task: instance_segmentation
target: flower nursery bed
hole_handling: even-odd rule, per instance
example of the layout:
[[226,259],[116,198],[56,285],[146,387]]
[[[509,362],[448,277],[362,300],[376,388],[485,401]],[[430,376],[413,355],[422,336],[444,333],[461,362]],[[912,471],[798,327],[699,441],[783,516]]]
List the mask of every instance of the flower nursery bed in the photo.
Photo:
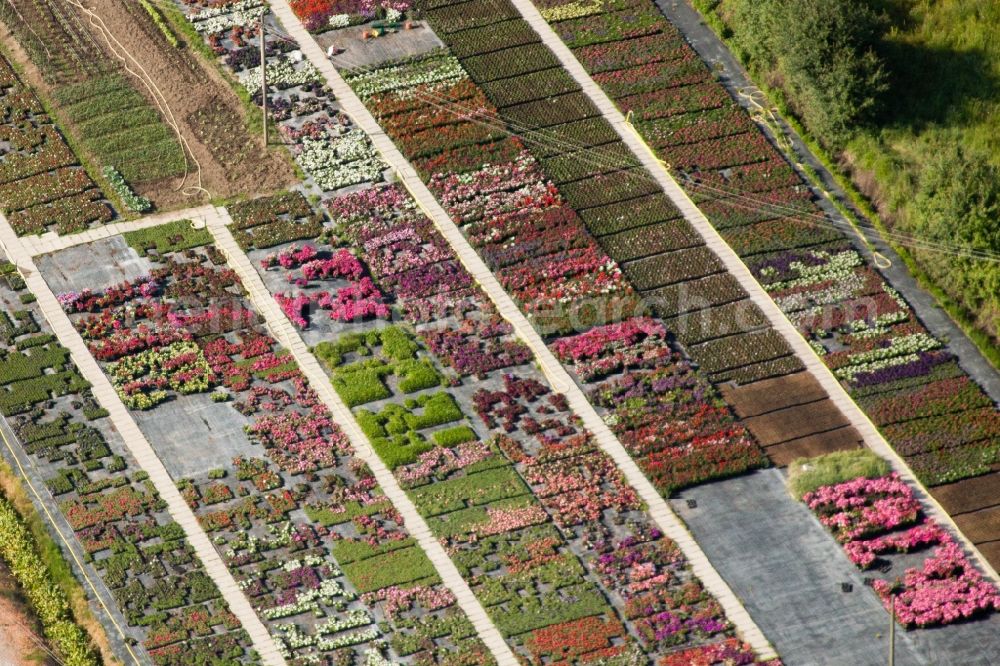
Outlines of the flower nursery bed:
[[0,167],[0,207],[18,235],[43,233],[52,227],[60,233],[69,233],[85,229],[92,224],[106,223],[114,217],[114,211],[87,173],[30,88],[25,85],[5,58],[0,57],[0,102],[3,108],[0,136],[10,147],[5,150]]
[[[101,585],[103,602],[109,604],[113,617],[98,609],[97,600],[91,600],[123,662],[129,658],[120,639],[130,641],[134,650],[155,664],[228,663],[256,663],[247,635],[231,613],[187,541],[182,529],[171,519],[146,475],[132,457],[69,358],[69,352],[57,344],[38,308],[20,283],[15,290],[6,284],[0,285],[0,343],[4,351],[0,369],[4,392],[3,412],[29,463],[34,483],[53,500],[48,505],[59,517],[53,528],[75,537],[77,550],[85,553],[87,574]],[[128,633],[121,638],[113,621]]]
[[[650,0],[632,0],[625,14],[619,1],[597,1],[584,18],[569,10],[577,3],[536,3],[587,70],[624,110],[634,109],[638,129],[663,159],[681,170],[681,183],[722,235],[744,259],[755,276],[844,383],[896,450],[901,453],[923,482],[932,486],[990,472],[1000,461],[1000,424],[995,417],[996,408],[977,385],[966,378],[940,340],[934,340],[921,326],[909,305],[868,265],[866,260],[830,227],[808,224],[810,219],[822,222],[822,213],[782,154],[764,141],[762,131],[751,126],[717,81],[691,82],[689,70],[677,64],[658,69],[664,76],[643,79],[660,83],[658,89],[639,93],[615,87],[648,57],[660,62],[692,62],[698,56]],[[728,136],[720,129],[709,129],[715,119],[733,113],[744,117],[731,125],[748,128],[738,137]],[[727,137],[722,150],[705,150],[722,135]],[[935,436],[943,426],[950,436]]]
[[[580,117],[586,116],[589,102],[580,99],[577,85],[550,90],[537,79],[539,72],[523,75],[514,74],[497,82],[475,80],[495,109],[486,117],[481,110],[477,123],[491,116],[496,127],[506,124],[513,135],[523,136],[526,149],[540,159],[539,170],[554,181],[568,206],[579,214],[587,230],[598,237],[602,248],[614,261],[642,260],[623,266],[628,283],[643,297],[672,283],[680,286],[672,291],[690,301],[685,283],[693,283],[721,270],[715,257],[703,249],[703,241],[686,222],[676,222],[680,216],[648,172],[639,168],[636,159],[604,120],[596,118],[586,121],[588,132],[579,132]],[[671,73],[698,71],[700,60],[689,56],[681,62],[671,58],[655,64],[654,71],[644,65],[617,80],[638,95],[642,86],[669,79]],[[518,85],[547,96],[544,112],[555,121],[545,121],[544,133],[530,132],[536,125],[512,111],[532,102],[508,99],[512,89]],[[736,368],[725,379],[750,382],[799,368],[786,347],[781,364],[762,364],[759,359],[748,358],[738,372]],[[509,52],[490,39],[480,41],[483,53],[476,53],[473,72],[482,71],[488,61],[495,70],[503,68]],[[476,30],[442,30],[442,37],[464,66],[469,54],[463,39]],[[724,150],[696,142],[716,141],[716,136],[708,135],[687,141],[694,155],[711,155],[713,159],[724,159]],[[434,9],[424,9],[431,24],[437,28],[438,17],[474,3],[436,4]],[[723,313],[702,313],[711,327],[718,319],[718,331],[724,331],[732,321]],[[746,243],[756,242],[765,251],[770,236],[783,231],[769,229],[760,240],[748,236]],[[370,106],[384,123],[387,112],[378,113],[385,105],[384,96],[371,101]],[[736,335],[715,344],[731,346],[734,354],[744,348]],[[769,147],[765,140],[745,131],[743,135],[763,152]],[[566,75],[555,68],[542,71],[551,82]],[[652,298],[648,301],[660,317],[677,313],[657,309],[658,299]],[[694,295],[694,308],[701,309],[712,307]],[[514,25],[528,26],[521,18],[512,19],[501,25]],[[509,3],[498,1],[496,12],[508,12]],[[702,362],[698,349],[687,349],[695,361]],[[738,111],[730,101],[727,113],[739,119]],[[631,229],[638,229],[630,236],[612,236]],[[571,14],[584,11],[573,4]],[[423,95],[436,99],[436,90]],[[687,253],[665,254],[687,248]],[[725,114],[719,114],[720,121],[727,124]],[[408,141],[400,138],[405,153]],[[799,234],[802,243],[808,243],[803,234]],[[746,309],[756,308],[748,300]],[[533,47],[541,46],[536,36]],[[593,140],[590,135],[608,137]],[[637,239],[649,237],[645,244]]]
[[[606,268],[595,274],[596,266],[619,268],[582,229],[579,233],[580,219],[561,195],[567,188],[545,183],[539,164],[525,154],[518,139],[510,136],[501,140],[523,153],[514,163],[490,163],[495,143],[483,152],[478,169],[465,142],[459,151],[440,147],[434,163],[439,170],[427,179],[434,191],[516,300],[521,302],[543,333],[565,333],[629,316],[619,300],[601,303],[596,293],[583,291],[574,272],[585,268],[592,286],[600,287]],[[749,301],[734,305],[744,294],[734,281],[727,283],[715,256],[707,252],[686,223],[674,221],[678,214],[664,196],[629,190],[621,210],[607,203],[607,194],[584,202],[583,219],[605,232],[618,230],[621,220],[638,218],[644,232],[663,229],[669,251],[670,244],[681,245],[680,252],[655,254],[624,267],[627,286],[645,288],[656,314],[673,315],[681,313],[669,307],[671,299],[680,307],[692,307],[702,312],[683,322],[688,343],[700,342],[695,360],[711,367],[714,379],[747,383],[763,378],[782,375],[802,368],[786,348],[775,351],[776,336],[762,337],[766,344],[754,345],[755,339],[742,340],[744,332],[767,328],[762,316]],[[470,99],[470,81],[465,77],[455,80],[457,63],[436,53],[418,61],[392,64],[347,79],[363,94],[381,72],[381,91],[367,98],[368,105],[406,153],[412,137],[421,133],[430,118],[440,118],[439,99]],[[577,308],[571,297],[602,317],[580,315],[581,309],[556,317],[538,310],[549,295],[560,294],[569,308]],[[484,97],[477,97],[475,104],[480,119],[494,117],[493,126],[500,126],[500,115]],[[437,83],[425,88],[404,73],[409,66]],[[538,213],[522,207],[514,213],[516,198],[527,198]],[[716,288],[715,272],[733,296],[725,298],[727,291]],[[702,297],[697,287],[710,281],[713,288]],[[607,192],[610,188],[591,185],[591,189]],[[387,89],[393,79],[397,80],[395,92]],[[549,288],[539,276],[551,276]],[[745,470],[747,462],[739,462],[735,468]],[[627,217],[630,211],[640,211],[639,216]],[[452,114],[452,123],[463,122]],[[477,58],[501,56],[501,52]],[[421,102],[427,111],[418,113]]]
[[[490,663],[490,656],[422,550],[408,536],[398,515],[292,360],[266,332],[235,275],[212,245],[193,246],[190,238],[177,251],[163,247],[147,255],[148,273],[121,284],[102,284],[60,294],[59,299],[102,367],[169,469],[177,469],[170,456],[193,456],[202,437],[196,421],[172,432],[188,445],[156,440],[154,421],[144,415],[174,405],[172,413],[196,414],[212,407],[238,415],[245,425],[224,435],[240,453],[212,469],[174,480],[284,654],[294,660],[358,660],[367,664],[404,663]],[[267,215],[289,208],[280,197],[271,199]]]
[[1000,591],[994,583],[984,579],[952,536],[932,519],[923,516],[910,488],[894,473],[888,476],[856,479],[820,488],[804,495],[802,499],[841,544],[851,561],[862,570],[876,567],[893,553],[930,550],[919,565],[907,568],[901,577],[872,579],[872,587],[887,608],[892,595],[896,620],[908,629],[945,625],[1000,611]]
[[48,0],[32,0],[18,7],[5,10],[3,19],[28,58],[20,64],[37,72],[41,79],[43,93],[49,94],[55,103],[59,119],[65,123],[87,153],[101,166],[112,166],[119,170],[128,182],[144,182],[181,174],[185,168],[185,158],[180,144],[152,103],[146,100],[128,76],[107,53],[102,38],[95,37],[75,9],[60,7]]
[[82,143],[100,164],[116,166],[128,182],[140,183],[181,174],[185,168],[185,156],[174,132],[165,124],[156,111],[122,74],[115,72],[98,78],[56,88],[52,95],[62,114],[78,134]]
[[455,259],[453,252],[399,186],[377,186],[324,200],[332,222],[312,243],[287,245],[257,265],[262,276],[277,270],[306,293],[334,285],[337,278],[304,280],[302,264],[291,258],[307,247],[320,256],[333,256],[349,247],[406,323],[388,327],[361,317],[348,324],[354,328],[316,343],[313,351],[326,367],[334,387],[354,411],[373,448],[394,473],[512,647],[531,664],[577,663],[600,657],[625,660],[670,654],[685,646],[704,651],[724,643],[746,659],[753,659],[746,647],[725,638],[731,632],[717,605],[691,576],[680,553],[650,522],[635,494],[567,408],[566,399],[551,392],[540,373],[527,364],[531,357]]

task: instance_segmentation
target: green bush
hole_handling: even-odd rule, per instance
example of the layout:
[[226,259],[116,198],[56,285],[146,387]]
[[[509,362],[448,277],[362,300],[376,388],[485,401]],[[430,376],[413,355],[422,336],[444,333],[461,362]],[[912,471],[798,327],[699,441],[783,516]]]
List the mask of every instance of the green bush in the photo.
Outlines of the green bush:
[[36,614],[43,628],[43,633],[67,666],[96,666],[101,662],[86,633],[73,619],[66,596],[55,582],[52,575],[39,554],[38,546],[30,532],[15,509],[6,498],[0,497],[0,555],[21,587],[29,604]]
[[371,438],[372,446],[387,467],[391,470],[403,465],[411,464],[416,461],[420,454],[430,451],[434,446],[418,433],[413,431],[393,435],[389,437],[381,437]]
[[375,331],[382,346],[382,353],[391,359],[398,361],[402,361],[415,358],[419,347],[410,334],[400,327],[392,326]]
[[113,166],[109,165],[104,167],[103,174],[124,204],[129,210],[141,213],[146,212],[152,209],[152,204],[150,200],[135,193],[118,170]]
[[343,355],[350,353],[362,353],[362,349],[367,351],[365,347],[365,335],[353,333],[342,336],[335,341],[324,341],[319,343],[313,348],[313,352],[321,362],[331,369],[338,367],[343,363]]
[[354,407],[378,400],[390,397],[391,393],[383,382],[383,376],[388,372],[384,366],[376,365],[367,365],[367,361],[343,368],[334,375],[331,381],[336,392],[349,407]]
[[474,441],[477,439],[476,433],[469,427],[465,425],[462,425],[444,429],[433,433],[432,437],[438,446],[447,447],[452,447],[465,442]]
[[734,37],[755,69],[774,68],[773,74],[780,77],[805,125],[828,147],[841,146],[863,124],[875,118],[887,90],[889,76],[876,50],[887,27],[884,17],[860,0],[734,0],[726,5],[732,13],[728,24],[740,26]]
[[824,486],[833,485],[860,477],[873,478],[884,476],[891,471],[889,463],[866,448],[836,452],[814,458],[801,458],[794,461],[789,465],[789,488],[799,500],[806,494]]
[[426,359],[410,359],[398,362],[393,369],[394,373],[399,377],[399,389],[405,393],[409,393],[441,385],[444,377],[434,368],[432,361]]
[[170,252],[175,252],[211,244],[213,240],[209,231],[204,228],[197,229],[192,226],[192,221],[188,219],[182,219],[165,224],[130,232],[126,232],[123,236],[127,243],[142,256],[147,256],[150,250],[154,250],[160,256]]

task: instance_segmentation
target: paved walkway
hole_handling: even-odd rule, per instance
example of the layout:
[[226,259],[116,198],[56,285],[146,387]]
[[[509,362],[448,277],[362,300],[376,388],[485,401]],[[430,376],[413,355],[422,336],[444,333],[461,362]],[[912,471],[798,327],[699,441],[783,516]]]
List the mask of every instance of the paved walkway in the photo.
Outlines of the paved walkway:
[[895,471],[918,490],[927,512],[944,525],[949,525],[980,564],[987,575],[1000,583],[1000,577],[974,545],[958,528],[950,516],[922,485],[902,458],[893,450],[868,417],[849,396],[841,384],[753,276],[746,266],[687,195],[602,89],[597,85],[568,48],[542,17],[530,0],[510,0],[523,17],[538,34],[643,165],[653,176],[674,204],[760,308],[776,331],[780,333],[806,368],[817,379],[832,401],[857,430],[872,450],[889,461]]
[[339,74],[312,37],[301,26],[285,0],[273,0],[270,5],[286,29],[299,44],[304,54],[323,75],[345,113],[368,134],[385,161],[395,168],[401,181],[448,242],[464,266],[480,285],[503,317],[511,323],[517,335],[528,345],[554,390],[565,394],[574,412],[580,416],[602,450],[610,456],[647,505],[649,513],[661,530],[678,544],[691,564],[694,573],[721,605],[743,638],[763,657],[775,656],[774,650],[732,591],[715,570],[691,535],[605,423],[577,385],[543,342],[541,338],[438,202],[361,101]]
[[350,410],[333,389],[330,380],[296,330],[281,310],[247,256],[238,245],[227,226],[231,219],[225,209],[218,209],[216,214],[208,218],[208,227],[218,247],[228,259],[229,266],[236,271],[256,311],[264,318],[271,333],[293,356],[312,387],[349,438],[358,456],[367,463],[385,494],[402,516],[407,530],[425,551],[447,587],[454,593],[458,603],[475,627],[480,637],[496,658],[500,666],[516,666],[519,662],[446,552],[390,471],[372,449]]
[[83,377],[92,384],[92,391],[99,404],[109,412],[109,418],[138,463],[146,471],[173,519],[183,528],[188,540],[229,607],[248,633],[254,648],[267,666],[280,666],[286,663],[269,633],[183,498],[152,447],[138,427],[109,380],[90,352],[37,269],[30,255],[5,218],[0,214],[0,242],[9,260],[17,266],[29,289],[35,296],[43,314],[62,345],[69,349],[72,358]]
[[131,231],[152,227],[178,220],[189,219],[202,226],[215,209],[210,204],[192,208],[159,213],[133,220],[116,222],[69,235],[61,236],[52,231],[42,235],[20,237],[20,243],[27,255],[32,257],[107,238]]

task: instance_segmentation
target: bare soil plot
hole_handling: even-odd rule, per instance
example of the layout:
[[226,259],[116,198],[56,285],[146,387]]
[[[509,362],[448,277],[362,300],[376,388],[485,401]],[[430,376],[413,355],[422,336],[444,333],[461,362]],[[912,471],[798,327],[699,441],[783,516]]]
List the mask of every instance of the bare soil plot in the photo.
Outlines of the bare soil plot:
[[[247,130],[245,109],[230,85],[215,68],[203,62],[190,47],[176,48],[171,46],[138,3],[121,0],[94,0],[91,5],[120,43],[140,64],[166,99],[171,113],[186,139],[193,160],[200,164],[201,186],[215,196],[250,195],[278,190],[295,180],[289,157],[277,150],[265,151],[261,137],[251,135]],[[153,198],[160,197],[162,207],[176,201],[190,206],[193,200],[173,190],[180,185],[178,178],[159,184],[148,193]],[[197,183],[197,168],[192,168],[187,184]]]
[[442,41],[422,22],[415,22],[411,30],[386,34],[374,39],[363,39],[361,34],[369,29],[369,25],[358,25],[345,30],[332,30],[316,36],[317,43],[325,50],[332,46],[340,52],[334,62],[350,67],[368,67],[403,58],[415,56],[443,47]]
[[813,457],[840,450],[847,450],[859,448],[863,445],[863,439],[851,425],[841,428],[773,445],[765,448],[765,452],[774,465],[782,467],[786,466],[796,459],[803,457]]
[[763,447],[835,429],[848,425],[848,421],[830,400],[822,400],[772,412],[764,415],[745,419],[745,423]]
[[797,405],[816,401],[825,397],[826,393],[815,378],[808,372],[801,372],[790,375],[769,379],[738,387],[725,385],[719,388],[728,402],[740,417],[746,418]]
[[[989,474],[935,487],[930,492],[945,509],[950,514],[954,516],[960,514],[979,510],[993,506],[1000,505],[1000,471]],[[1000,533],[995,537],[1000,539]]]
[[[159,108],[146,85],[125,72],[120,61],[115,59],[103,33],[75,8],[62,0],[32,0],[26,7],[37,13],[58,12],[78,29],[53,41],[43,33],[48,49],[32,44],[34,34],[22,26],[14,31],[19,41],[28,45],[14,56],[25,69],[30,83],[47,96],[57,96],[63,84],[86,82],[107,83],[109,78],[123,77],[147,103],[139,108],[122,108],[106,95],[62,101],[64,112],[57,114],[100,167],[110,162],[122,171],[138,192],[150,198],[160,208],[190,206],[208,198],[265,193],[281,189],[296,180],[289,156],[277,149],[265,150],[260,136],[249,134],[245,107],[220,72],[183,42],[180,48],[171,46],[139,3],[122,0],[96,0],[88,5],[101,19],[116,41],[115,50],[129,53],[139,64],[128,63],[133,70],[141,69],[166,101],[166,108]],[[133,166],[118,155],[129,150],[140,153],[139,165]],[[171,123],[176,124],[189,149],[178,155],[179,145]],[[58,71],[52,75],[52,52],[62,47]],[[144,118],[149,120],[148,127],[126,127]],[[180,191],[188,186],[199,186],[209,193],[196,190]],[[98,107],[93,115],[88,105]],[[152,135],[156,142],[146,142]]]
[[966,536],[975,543],[996,540],[1000,533],[1000,506],[995,506],[982,510],[954,516],[955,522]]
[[986,558],[994,569],[1000,569],[1000,540],[979,544],[978,543],[977,547],[982,555]]

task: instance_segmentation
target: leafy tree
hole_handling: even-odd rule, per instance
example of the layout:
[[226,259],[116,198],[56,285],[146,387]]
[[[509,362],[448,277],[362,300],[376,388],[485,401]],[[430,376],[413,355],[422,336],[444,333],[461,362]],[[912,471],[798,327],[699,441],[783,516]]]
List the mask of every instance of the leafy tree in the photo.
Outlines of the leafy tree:
[[[927,161],[920,173],[915,196],[906,221],[910,230],[920,237],[972,249],[1000,254],[1000,169],[978,153],[970,154],[955,143],[929,146]],[[968,306],[988,320],[982,322],[992,334],[997,335],[997,321],[1000,310],[1000,264],[979,259],[926,252],[924,262],[946,290],[963,298]]]
[[888,88],[887,74],[876,48],[886,27],[886,21],[860,0],[735,0],[730,7],[732,14],[731,23],[740,25],[739,45],[757,70],[769,70],[779,76],[793,103],[811,132],[830,147],[840,147],[857,125],[871,120],[878,110],[880,97]]

